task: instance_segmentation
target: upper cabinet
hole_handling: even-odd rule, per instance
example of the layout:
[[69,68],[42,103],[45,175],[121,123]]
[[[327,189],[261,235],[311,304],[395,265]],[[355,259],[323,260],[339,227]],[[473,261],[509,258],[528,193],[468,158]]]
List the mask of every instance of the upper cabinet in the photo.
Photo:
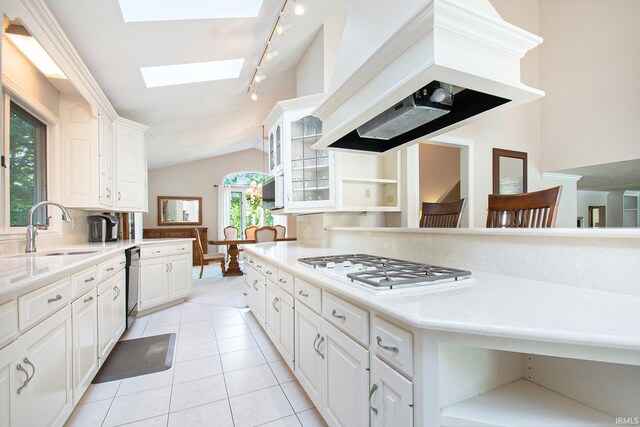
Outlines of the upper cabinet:
[[395,151],[381,155],[353,152],[337,152],[311,148],[321,139],[323,132],[323,122],[312,114],[322,99],[323,95],[313,95],[304,97],[278,102],[265,121],[269,149],[270,175],[284,175],[284,213],[304,213],[338,211],[376,211],[387,212],[400,211],[399,199],[399,152]]
[[114,122],[100,111],[95,116],[89,105],[81,98],[72,99],[64,97],[60,103],[60,113],[62,137],[61,143],[63,180],[62,202],[65,206],[73,208],[118,211],[145,211],[147,204],[147,191],[146,136],[149,128],[119,117]]

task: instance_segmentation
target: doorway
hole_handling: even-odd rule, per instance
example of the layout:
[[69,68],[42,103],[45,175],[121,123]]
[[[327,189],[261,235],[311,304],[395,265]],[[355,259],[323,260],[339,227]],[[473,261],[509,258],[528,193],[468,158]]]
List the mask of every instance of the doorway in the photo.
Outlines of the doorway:
[[588,222],[590,228],[606,228],[606,206],[588,206],[589,218],[589,224]]

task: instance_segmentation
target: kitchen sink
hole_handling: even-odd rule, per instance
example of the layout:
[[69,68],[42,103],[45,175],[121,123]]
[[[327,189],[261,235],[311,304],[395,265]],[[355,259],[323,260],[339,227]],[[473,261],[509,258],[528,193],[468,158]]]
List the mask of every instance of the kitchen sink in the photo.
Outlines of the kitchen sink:
[[42,252],[28,253],[17,255],[11,256],[11,258],[26,257],[55,257],[60,256],[81,255],[85,255],[97,253],[104,251],[106,249],[67,249],[65,250],[55,250]]

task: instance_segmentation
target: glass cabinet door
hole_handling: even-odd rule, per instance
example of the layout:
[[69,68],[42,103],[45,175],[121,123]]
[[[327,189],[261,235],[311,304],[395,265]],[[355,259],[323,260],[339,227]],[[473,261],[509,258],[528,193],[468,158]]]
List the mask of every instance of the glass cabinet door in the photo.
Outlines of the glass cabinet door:
[[276,156],[274,139],[274,135],[272,132],[269,137],[269,152],[270,166],[270,170],[273,170],[276,166]]
[[292,202],[327,201],[331,199],[330,183],[330,164],[328,151],[311,149],[312,145],[320,139],[322,132],[322,123],[317,117],[307,116],[291,124],[291,136]]

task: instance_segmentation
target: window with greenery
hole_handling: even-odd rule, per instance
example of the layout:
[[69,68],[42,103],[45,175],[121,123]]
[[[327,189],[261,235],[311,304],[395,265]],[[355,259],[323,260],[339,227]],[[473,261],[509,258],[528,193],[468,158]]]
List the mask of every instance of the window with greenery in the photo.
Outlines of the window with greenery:
[[233,187],[230,193],[230,199],[229,203],[230,211],[230,225],[238,229],[240,233],[246,228],[253,225],[260,226],[265,225],[274,226],[274,221],[271,212],[262,208],[262,199],[258,197],[247,197],[245,191],[254,182],[258,184],[262,183],[270,178],[269,176],[257,173],[239,173],[226,178],[223,184]]
[[[11,227],[22,227],[28,225],[28,212],[35,203],[46,200],[46,125],[12,101],[10,107],[10,121],[9,125],[10,133],[9,156],[9,197],[10,201],[9,214]],[[42,219],[37,219],[37,222],[43,223]],[[41,216],[46,219],[46,212]],[[39,211],[44,212],[45,208]]]

